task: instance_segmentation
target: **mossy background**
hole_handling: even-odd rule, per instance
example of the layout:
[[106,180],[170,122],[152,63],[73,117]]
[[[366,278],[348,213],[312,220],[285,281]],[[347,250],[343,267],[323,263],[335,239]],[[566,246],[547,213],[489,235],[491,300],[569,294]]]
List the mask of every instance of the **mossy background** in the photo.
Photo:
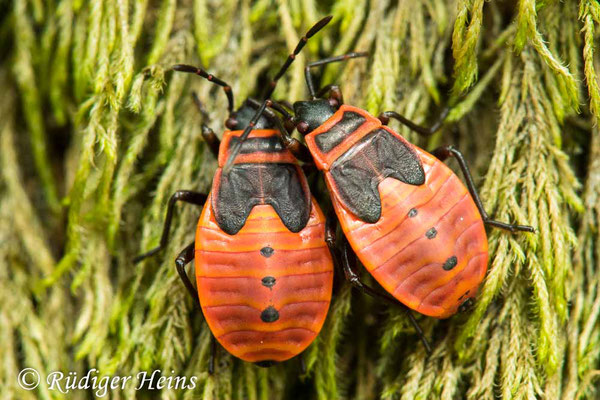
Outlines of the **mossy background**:
[[[0,399],[94,398],[93,391],[77,390],[64,395],[42,385],[30,392],[17,386],[18,371],[31,366],[41,373],[98,370],[101,374],[132,375],[143,370],[198,377],[196,390],[134,391],[135,385],[109,393],[110,398],[261,399],[290,398],[351,399],[553,399],[600,398],[600,234],[600,127],[599,45],[600,5],[597,0],[509,0],[291,1],[121,0],[0,0],[0,199]],[[221,90],[200,78],[169,71],[173,63],[199,64],[233,85],[237,106],[248,95],[257,94],[309,26],[327,13],[335,16],[327,28],[314,37],[279,85],[274,97],[293,101],[306,97],[303,70],[306,61],[355,50],[369,50],[369,58],[326,68],[321,83],[340,82],[347,102],[377,112],[393,109],[424,125],[433,119],[445,103],[453,106],[448,122],[439,134],[426,141],[393,123],[408,139],[429,150],[441,144],[454,144],[467,155],[488,212],[496,219],[534,225],[537,235],[489,231],[491,265],[474,311],[442,321],[419,318],[435,348],[428,358],[403,313],[343,286],[336,291],[325,328],[305,354],[308,371],[304,376],[294,360],[266,370],[238,361],[219,350],[215,375],[208,376],[209,331],[176,275],[173,259],[193,239],[199,208],[179,206],[168,250],[136,266],[131,257],[158,243],[168,198],[176,189],[208,190],[216,162],[199,135],[203,119],[220,134],[226,114],[226,100]],[[206,119],[195,110],[190,94],[194,89],[210,112]]]

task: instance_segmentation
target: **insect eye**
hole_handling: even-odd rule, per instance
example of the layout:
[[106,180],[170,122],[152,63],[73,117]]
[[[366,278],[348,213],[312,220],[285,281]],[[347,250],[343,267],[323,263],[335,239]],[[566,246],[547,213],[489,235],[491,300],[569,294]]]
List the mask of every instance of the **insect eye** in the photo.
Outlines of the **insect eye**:
[[236,128],[238,124],[238,122],[235,118],[231,117],[226,120],[225,125],[228,129],[232,130]]
[[328,101],[331,106],[336,109],[339,108],[340,103],[338,99],[334,98],[329,98]]
[[297,129],[301,134],[305,134],[308,133],[309,127],[308,123],[304,121],[302,121],[297,125]]

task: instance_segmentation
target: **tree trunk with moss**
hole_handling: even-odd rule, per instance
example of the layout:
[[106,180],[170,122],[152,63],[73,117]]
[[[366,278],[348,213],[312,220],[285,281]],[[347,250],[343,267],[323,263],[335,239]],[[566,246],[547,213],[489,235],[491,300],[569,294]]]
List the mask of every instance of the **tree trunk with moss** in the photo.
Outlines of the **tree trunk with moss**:
[[[194,390],[137,391],[134,384],[109,392],[110,398],[259,399],[291,398],[348,399],[592,399],[600,397],[600,235],[600,127],[599,39],[600,5],[597,0],[491,1],[480,0],[309,1],[98,0],[0,1],[0,353],[0,399],[94,398],[95,390],[73,390],[65,395],[43,383],[30,392],[19,387],[18,372],[33,367],[44,378],[53,371],[83,375],[95,367],[101,375],[126,376],[160,369],[165,376],[197,376]],[[327,67],[320,76],[320,83],[340,82],[346,102],[375,113],[391,109],[426,125],[446,103],[453,107],[443,130],[426,141],[399,125],[391,126],[423,149],[453,143],[467,155],[488,213],[496,219],[534,225],[537,234],[513,234],[489,230],[490,266],[473,311],[443,321],[418,317],[434,348],[428,357],[404,313],[349,289],[347,283],[336,290],[323,331],[305,353],[306,374],[294,360],[264,370],[218,350],[215,375],[207,374],[211,334],[177,276],[173,261],[178,251],[193,240],[199,209],[179,206],[167,250],[135,266],[132,257],[158,243],[169,196],[177,189],[208,191],[216,163],[200,135],[203,121],[220,134],[226,114],[226,98],[219,88],[197,77],[170,72],[174,63],[199,64],[232,85],[238,107],[244,98],[258,94],[308,27],[327,13],[335,16],[329,26],[312,39],[277,87],[274,97],[293,101],[306,98],[303,69],[307,61],[354,50],[369,51],[369,58]],[[206,117],[197,112],[190,95],[195,90],[209,112]]]

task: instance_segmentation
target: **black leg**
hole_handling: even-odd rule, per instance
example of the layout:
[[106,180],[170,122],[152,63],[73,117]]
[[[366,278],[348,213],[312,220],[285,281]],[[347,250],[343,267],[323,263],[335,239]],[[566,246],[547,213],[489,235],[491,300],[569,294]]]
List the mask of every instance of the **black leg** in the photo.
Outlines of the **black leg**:
[[307,370],[306,364],[302,353],[298,355],[298,358],[300,365],[301,374],[304,375],[306,374]]
[[168,204],[167,212],[159,245],[147,252],[139,255],[133,259],[134,264],[144,259],[155,254],[164,248],[168,242],[168,237],[173,215],[174,206],[177,201],[181,201],[200,206],[204,205],[207,198],[207,196],[201,193],[197,192],[181,190],[174,193],[171,197]]
[[195,250],[195,241],[182,250],[178,256],[175,261],[176,268],[181,280],[192,298],[195,304],[199,307],[199,302],[198,293],[195,287],[194,287],[185,270],[185,266],[191,262],[194,258]]
[[293,110],[293,104],[289,101],[285,99],[280,99],[276,100],[273,100],[274,105],[275,104],[279,104],[290,110]]
[[[312,163],[313,159],[307,146],[291,136],[290,131],[283,125],[281,121],[270,108],[275,110],[282,114],[286,121],[291,121],[293,118],[281,105],[271,100],[268,100],[264,112],[267,117],[275,123],[280,134],[283,143],[286,148],[291,151],[294,156],[299,160],[306,163]],[[247,99],[248,103],[257,108],[261,107],[263,105],[254,99]]]
[[[285,121],[292,120],[293,117],[284,106],[283,103],[272,100],[268,100],[264,112],[269,118],[273,123],[277,123],[276,116],[271,110],[272,109],[278,112],[283,116]],[[246,103],[258,110],[262,105],[262,103],[252,98],[247,98]]]
[[339,86],[335,84],[330,84],[323,87],[317,91],[316,96],[317,98],[321,98],[325,93],[329,93],[328,99],[330,104],[337,109],[343,102],[343,95]]
[[[198,293],[189,278],[185,270],[185,266],[194,259],[195,247],[195,242],[192,242],[181,252],[175,261],[177,270],[182,281],[197,307],[201,312],[201,307],[199,302]],[[211,332],[211,352],[209,360],[208,370],[211,375],[214,373],[214,363],[217,346],[215,336]]]
[[278,117],[277,119],[277,128],[281,134],[281,140],[286,149],[287,149],[299,160],[305,163],[309,163],[310,164],[314,163],[312,155],[304,143],[303,143],[289,135],[286,129],[281,123]]
[[381,113],[378,117],[382,124],[387,125],[390,118],[394,118],[412,130],[419,134],[423,136],[430,136],[434,133],[439,130],[448,114],[450,110],[447,106],[442,111],[436,122],[429,128],[423,127],[414,123],[403,116],[393,111],[388,111]]
[[230,85],[218,78],[200,68],[188,65],[178,64],[171,67],[176,71],[196,74],[222,87],[227,97],[228,101],[228,111],[230,115],[233,111],[234,105],[234,99],[232,90]]
[[210,375],[214,374],[214,368],[216,355],[217,347],[216,339],[212,333],[211,334],[211,352],[210,356],[209,361],[208,371]]
[[352,52],[339,56],[331,57],[313,62],[308,64],[305,68],[305,77],[310,96],[313,100],[319,97],[317,93],[315,93],[314,82],[310,70],[312,68],[325,65],[331,63],[345,61],[353,58],[364,57],[368,56],[368,52]]
[[223,174],[228,174],[232,166],[235,159],[239,153],[242,145],[249,135],[251,130],[253,129],[261,115],[264,113],[270,117],[277,126],[277,130],[281,133],[282,141],[286,148],[290,150],[296,158],[304,162],[312,162],[312,157],[307,147],[297,140],[291,137],[279,118],[270,110],[266,107],[273,107],[274,104],[272,100],[266,98],[258,107],[257,111],[245,129],[237,142],[231,146],[228,158],[223,168]]
[[[195,249],[195,242],[193,242],[183,249],[175,261],[177,271],[183,283],[193,300],[199,311],[201,311],[201,307],[199,301],[198,293],[189,278],[184,267],[194,259]],[[214,363],[216,351],[216,340],[213,334],[211,332],[211,352],[209,360],[208,371],[211,376],[214,372]]]
[[461,152],[452,146],[441,146],[430,153],[442,161],[443,161],[450,157],[454,157],[458,162],[461,170],[465,178],[467,187],[480,213],[485,224],[498,228],[508,230],[512,232],[520,231],[531,232],[535,232],[535,228],[529,226],[509,224],[493,220],[490,219],[485,210],[477,191],[467,164]]
[[325,233],[325,241],[327,244],[335,264],[339,261],[339,256],[338,251],[336,247],[336,230],[337,220],[335,214],[330,211],[326,216]]
[[[220,141],[214,132],[206,123],[202,123],[202,135],[205,141],[208,145],[211,151],[217,159],[219,154]],[[195,105],[200,113],[204,118],[204,120],[208,120],[208,114],[205,109],[202,103],[195,92],[192,92],[192,96],[194,100]]]
[[373,297],[381,299],[397,307],[399,307],[405,312],[420,338],[428,354],[431,354],[432,350],[430,345],[425,335],[410,309],[393,297],[370,287],[362,282],[356,266],[356,257],[345,237],[343,238],[342,253],[341,257],[338,256],[338,251],[335,245],[335,219],[331,217],[327,217],[325,238],[335,263],[339,267],[341,265],[346,280],[350,282],[353,287]]
[[265,99],[260,105],[257,111],[246,127],[243,132],[239,137],[239,140],[233,144],[230,148],[229,155],[222,170],[223,175],[227,175],[231,169],[234,163],[235,159],[239,153],[242,145],[249,135],[268,105],[271,100]]
[[342,265],[347,280],[356,288],[368,294],[373,297],[381,299],[401,309],[406,314],[422,342],[428,354],[432,354],[432,349],[423,331],[409,308],[405,305],[386,293],[381,292],[368,286],[361,281],[360,276],[356,268],[356,257],[345,237],[342,255]]
[[202,124],[202,136],[205,141],[208,145],[210,150],[214,157],[218,159],[220,145],[220,141],[212,129],[206,124]]

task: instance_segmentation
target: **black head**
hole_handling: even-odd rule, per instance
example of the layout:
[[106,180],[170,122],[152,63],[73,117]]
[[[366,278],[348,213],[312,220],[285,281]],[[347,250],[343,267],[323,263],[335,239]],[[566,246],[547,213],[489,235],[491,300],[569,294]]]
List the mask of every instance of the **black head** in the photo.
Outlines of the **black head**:
[[[249,101],[245,101],[242,106],[231,114],[225,123],[226,127],[231,130],[242,130],[246,128],[256,113],[257,107],[249,103]],[[259,118],[254,128],[255,129],[274,129],[275,127],[274,123],[263,113]]]
[[295,102],[293,106],[294,108],[296,127],[301,134],[305,135],[311,132],[321,125],[334,114],[336,110],[328,100],[324,99],[314,99],[316,100],[301,101]]

